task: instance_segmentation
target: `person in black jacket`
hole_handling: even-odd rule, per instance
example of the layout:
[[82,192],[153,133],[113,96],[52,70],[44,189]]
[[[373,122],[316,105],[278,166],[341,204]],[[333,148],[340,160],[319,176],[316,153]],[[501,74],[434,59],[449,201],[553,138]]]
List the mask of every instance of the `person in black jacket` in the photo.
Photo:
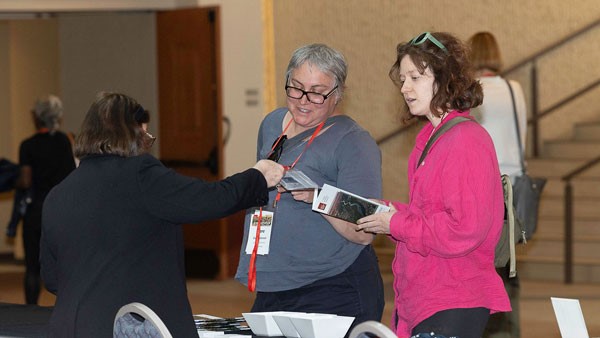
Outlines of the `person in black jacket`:
[[63,110],[61,99],[51,94],[46,97],[38,100],[32,110],[36,133],[21,143],[19,153],[20,175],[17,181],[16,186],[18,193],[27,202],[19,200],[18,204],[25,203],[21,212],[23,216],[23,242],[26,268],[24,282],[26,304],[37,304],[41,287],[39,262],[42,208],[45,199],[50,190],[67,176],[75,167],[70,138],[64,133],[58,130],[62,118]]
[[277,185],[283,174],[283,166],[268,160],[261,160],[252,168],[217,182],[209,182],[181,175],[165,167],[147,152],[155,139],[147,132],[148,112],[133,99],[120,93],[101,93],[88,111],[75,142],[75,155],[81,160],[78,168],[49,193],[43,210],[41,255],[42,277],[48,290],[58,295],[49,325],[49,337],[110,337],[113,332],[113,322],[120,307],[131,302],[140,302],[153,309],[164,322],[174,337],[198,337],[187,295],[184,267],[182,223],[196,223],[225,216],[249,207],[261,205],[268,201],[268,188]]

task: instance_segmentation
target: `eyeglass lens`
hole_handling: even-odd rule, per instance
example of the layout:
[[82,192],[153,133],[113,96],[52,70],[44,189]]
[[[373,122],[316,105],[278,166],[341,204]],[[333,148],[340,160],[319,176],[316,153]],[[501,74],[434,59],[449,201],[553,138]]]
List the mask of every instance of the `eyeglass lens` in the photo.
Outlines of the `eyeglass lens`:
[[427,36],[427,33],[423,33],[418,36],[412,39],[411,44],[420,44],[424,42]]
[[411,45],[419,45],[423,43],[428,40],[432,42],[434,44],[439,48],[445,52],[448,53],[446,47],[429,32],[425,32],[412,39],[410,42]]
[[305,91],[299,88],[294,87],[290,86],[286,86],[286,95],[291,98],[297,99],[301,99],[305,94],[308,101],[315,104],[323,104],[326,99],[339,87],[335,86],[329,93],[325,94],[317,93],[318,92]]

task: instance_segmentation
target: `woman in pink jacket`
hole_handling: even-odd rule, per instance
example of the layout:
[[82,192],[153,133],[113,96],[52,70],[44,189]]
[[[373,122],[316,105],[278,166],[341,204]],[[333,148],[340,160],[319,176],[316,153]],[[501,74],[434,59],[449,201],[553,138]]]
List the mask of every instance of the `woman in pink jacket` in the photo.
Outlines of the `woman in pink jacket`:
[[426,157],[421,163],[417,163],[429,139],[436,130],[453,119],[462,116],[472,120],[468,110],[482,103],[483,95],[481,86],[474,78],[464,44],[450,34],[426,32],[397,47],[397,59],[390,71],[390,77],[399,88],[406,104],[407,118],[428,119],[427,123],[419,133],[408,163],[409,203],[391,202],[391,212],[368,216],[358,221],[357,230],[386,234],[397,243],[393,265],[395,300],[395,311],[392,324],[399,337],[423,337],[435,334],[447,337],[480,338],[491,313],[510,311],[510,304],[502,282],[494,268],[494,251],[503,223],[503,193],[497,159],[491,138],[480,125],[472,121],[456,124],[432,144]]

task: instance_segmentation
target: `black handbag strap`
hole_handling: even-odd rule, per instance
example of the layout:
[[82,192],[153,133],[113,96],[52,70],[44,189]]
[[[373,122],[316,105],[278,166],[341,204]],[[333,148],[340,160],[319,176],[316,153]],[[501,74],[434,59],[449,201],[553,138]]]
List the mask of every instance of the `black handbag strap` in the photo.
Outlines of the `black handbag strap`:
[[433,143],[444,133],[455,125],[459,123],[469,121],[474,121],[466,117],[458,116],[444,124],[437,130],[434,133],[428,140],[424,149],[420,157],[416,167],[418,168],[421,163],[422,163],[427,155],[430,148]]
[[515,123],[516,133],[517,142],[519,149],[520,162],[522,170],[522,174],[524,175],[526,174],[526,170],[524,162],[523,153],[523,149],[520,137],[520,127],[519,125],[517,113],[515,99],[513,90],[508,80],[505,80],[509,89],[509,90],[511,97],[513,112],[514,119]]

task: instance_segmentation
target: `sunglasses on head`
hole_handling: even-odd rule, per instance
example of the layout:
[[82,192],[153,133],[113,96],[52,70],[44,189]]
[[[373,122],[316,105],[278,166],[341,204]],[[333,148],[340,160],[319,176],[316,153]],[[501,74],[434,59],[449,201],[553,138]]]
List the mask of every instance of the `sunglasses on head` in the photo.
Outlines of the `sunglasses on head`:
[[278,162],[281,156],[284,144],[287,139],[287,135],[281,135],[283,136],[279,137],[273,142],[272,149],[268,157],[268,159],[274,161],[274,162]]
[[422,44],[428,40],[434,44],[442,50],[448,55],[448,51],[444,45],[438,40],[429,32],[424,32],[411,40],[409,43],[412,45],[418,45]]

